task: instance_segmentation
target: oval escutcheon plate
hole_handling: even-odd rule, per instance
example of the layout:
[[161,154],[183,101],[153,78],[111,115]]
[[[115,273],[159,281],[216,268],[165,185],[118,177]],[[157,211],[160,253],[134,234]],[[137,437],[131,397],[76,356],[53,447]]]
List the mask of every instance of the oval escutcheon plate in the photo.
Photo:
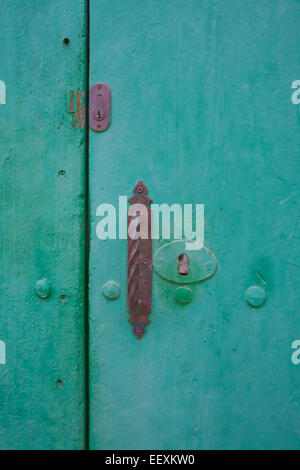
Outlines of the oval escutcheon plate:
[[[204,246],[197,248],[197,241],[179,240],[177,241],[169,242],[157,250],[153,258],[153,267],[156,273],[165,280],[178,284],[190,284],[200,282],[213,276],[217,269],[217,261],[214,255]],[[185,274],[182,273],[181,264],[183,259],[185,260],[186,272]]]

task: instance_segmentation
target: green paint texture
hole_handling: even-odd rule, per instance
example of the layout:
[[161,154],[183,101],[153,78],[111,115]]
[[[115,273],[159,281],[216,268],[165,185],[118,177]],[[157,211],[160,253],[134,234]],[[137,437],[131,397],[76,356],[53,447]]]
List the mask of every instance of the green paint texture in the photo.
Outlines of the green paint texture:
[[[291,362],[291,342],[299,337],[300,274],[299,225],[299,109],[291,101],[291,82],[299,78],[300,4],[297,0],[235,0],[145,1],[91,0],[90,63],[90,84],[106,82],[112,90],[112,116],[110,128],[101,134],[90,131],[90,209],[91,213],[90,278],[90,448],[118,449],[294,449],[300,446],[300,411],[299,370]],[[179,305],[175,299],[177,287],[153,274],[151,322],[143,339],[137,340],[131,330],[126,305],[126,240],[99,241],[96,237],[96,207],[101,203],[118,204],[119,195],[131,196],[133,187],[140,178],[145,182],[155,203],[205,203],[205,244],[217,258],[218,270],[212,278],[191,286],[193,297],[189,305]],[[246,290],[253,285],[264,288],[268,298],[261,308],[252,308],[245,299]],[[121,297],[113,302],[101,295],[101,288],[110,279],[121,285]],[[153,242],[153,253],[167,241]]]
[[[81,0],[63,0],[41,1],[3,0],[0,9],[0,48],[1,52],[0,79],[6,82],[6,105],[0,105],[0,177],[1,193],[0,214],[1,236],[0,309],[0,339],[6,343],[6,365],[0,365],[0,449],[81,449],[85,446],[84,293],[85,210],[85,130],[72,127],[72,116],[69,112],[70,90],[85,89],[86,73],[86,2]],[[36,282],[44,278],[50,282],[51,291],[48,298],[40,298],[36,291]],[[62,41],[69,37],[68,46]]]

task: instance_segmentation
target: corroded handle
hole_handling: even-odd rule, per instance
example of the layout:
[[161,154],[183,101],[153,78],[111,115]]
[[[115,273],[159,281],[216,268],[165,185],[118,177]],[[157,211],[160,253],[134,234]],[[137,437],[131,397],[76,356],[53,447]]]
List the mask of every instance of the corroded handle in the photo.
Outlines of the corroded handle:
[[151,214],[151,210],[149,205],[152,201],[147,195],[148,191],[143,182],[139,181],[134,188],[134,196],[128,200],[133,205],[129,208],[128,217],[128,250],[127,273],[127,307],[130,314],[129,322],[133,325],[133,329],[134,333],[139,340],[145,332],[145,325],[150,323],[148,316],[151,311],[152,264]]

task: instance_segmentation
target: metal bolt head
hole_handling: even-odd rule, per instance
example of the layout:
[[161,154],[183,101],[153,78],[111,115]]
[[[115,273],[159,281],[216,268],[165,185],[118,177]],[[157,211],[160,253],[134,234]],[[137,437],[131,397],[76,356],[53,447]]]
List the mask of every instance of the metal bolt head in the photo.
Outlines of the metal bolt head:
[[117,282],[113,281],[108,281],[102,288],[102,292],[106,299],[107,298],[109,300],[114,300],[118,298],[119,298],[121,291],[120,285]]
[[35,286],[37,294],[39,297],[44,299],[48,297],[49,297],[51,290],[50,282],[45,278],[42,278],[36,282],[36,286]]
[[261,287],[257,286],[253,286],[249,287],[246,293],[246,299],[248,303],[251,307],[258,308],[262,306],[265,302],[266,298],[266,294],[265,290]]
[[182,305],[188,304],[191,301],[192,297],[192,290],[186,287],[178,287],[175,294],[175,298],[176,302]]

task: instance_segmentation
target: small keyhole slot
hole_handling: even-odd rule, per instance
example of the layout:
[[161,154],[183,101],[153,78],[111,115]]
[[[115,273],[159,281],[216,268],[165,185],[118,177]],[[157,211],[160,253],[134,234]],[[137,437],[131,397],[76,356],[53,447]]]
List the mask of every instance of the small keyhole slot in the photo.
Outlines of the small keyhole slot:
[[103,95],[99,94],[96,98],[96,103],[94,111],[94,116],[95,120],[100,121],[102,121],[106,116],[104,103],[104,99]]
[[178,266],[178,271],[179,275],[187,275],[188,273],[188,256],[184,254],[181,254],[178,258],[179,263]]

